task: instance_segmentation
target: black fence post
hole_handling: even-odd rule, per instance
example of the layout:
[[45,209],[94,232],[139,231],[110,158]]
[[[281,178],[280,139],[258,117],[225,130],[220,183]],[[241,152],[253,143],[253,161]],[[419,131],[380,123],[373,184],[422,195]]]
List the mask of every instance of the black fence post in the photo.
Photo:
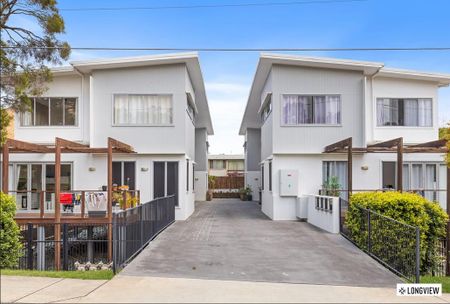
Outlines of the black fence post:
[[369,253],[370,254],[372,250],[372,243],[371,236],[372,232],[371,221],[371,213],[370,209],[367,209],[368,232],[367,248]]
[[68,228],[67,223],[64,223],[63,226],[63,235],[62,239],[63,245],[63,270],[68,270],[68,253],[69,249],[68,238]]
[[144,214],[143,216],[144,209],[142,205],[139,206],[140,218],[140,241],[141,241],[140,246],[141,248],[144,244]]
[[112,269],[114,274],[118,273],[117,272],[116,265],[116,260],[118,247],[119,245],[117,241],[116,222],[116,216],[117,215],[113,214],[112,221],[111,230],[112,228],[112,240],[113,244],[112,259]]
[[27,234],[27,265],[29,270],[32,270],[33,268],[33,250],[32,246],[33,238],[33,224],[29,223],[27,229],[28,227]]
[[420,283],[420,230],[417,226],[416,228],[416,251],[415,253],[416,257],[416,261],[415,278],[415,283]]

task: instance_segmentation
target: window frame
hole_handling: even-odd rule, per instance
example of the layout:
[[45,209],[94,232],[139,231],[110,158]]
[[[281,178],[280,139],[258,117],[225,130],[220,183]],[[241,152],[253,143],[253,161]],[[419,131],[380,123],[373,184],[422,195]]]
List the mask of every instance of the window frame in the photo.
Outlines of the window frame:
[[[23,125],[24,114],[30,111],[24,111],[19,113],[19,127],[22,128],[75,128],[79,127],[80,123],[79,115],[80,111],[80,101],[79,103],[80,98],[77,96],[67,96],[63,97],[59,96],[34,96],[29,98],[32,99],[32,110],[31,112],[33,125]],[[47,99],[48,103],[48,125],[36,125],[36,98]],[[63,99],[63,125],[51,125],[51,99]],[[65,105],[67,99],[74,99],[76,104],[75,105],[75,124],[66,125],[65,123],[66,109]]]
[[271,97],[270,95],[269,100],[262,109],[260,114],[262,122],[262,124],[264,124],[270,116],[273,110],[273,104],[272,95]]
[[272,160],[269,160],[268,163],[268,175],[269,173],[268,180],[269,184],[268,187],[270,192],[272,192]]
[[132,190],[136,190],[137,183],[136,179],[137,175],[136,166],[136,161],[134,160],[119,160],[117,161],[113,161],[113,163],[120,163],[121,171],[121,184],[117,186],[120,186],[125,185],[125,163],[133,163],[134,165],[134,178],[133,176],[134,182],[134,188],[136,189],[129,189]]
[[[174,95],[171,93],[120,93],[116,92],[112,93],[111,100],[111,126],[114,127],[172,127],[175,125],[174,120],[175,122],[174,111]],[[171,110],[171,122],[166,124],[147,124],[143,123],[135,124],[125,123],[127,124],[121,123],[115,123],[115,95],[140,96],[170,96]]]
[[[435,121],[434,120],[435,115],[434,114],[434,109],[435,107],[434,102],[434,98],[430,97],[383,97],[377,96],[376,98],[375,96],[374,109],[375,127],[378,128],[384,128],[388,129],[393,128],[434,128]],[[412,99],[417,101],[417,103],[419,99],[426,99],[431,101],[431,125],[429,126],[424,126],[416,125],[418,126],[410,125],[411,126],[404,125],[405,120],[404,109],[404,104],[403,104],[402,108],[403,112],[403,125],[379,125],[378,122],[378,101],[384,99],[395,100],[399,101],[401,100],[404,102],[404,100],[410,100]],[[400,120],[400,112],[399,114],[399,122]]]
[[264,191],[265,189],[265,164],[263,161],[261,164],[261,190]]
[[[281,94],[280,111],[280,126],[283,127],[342,127],[343,114],[342,101],[342,94],[337,93],[323,94],[302,94],[290,93]],[[284,98],[285,96],[312,97],[312,117],[314,120],[314,97],[318,97],[337,96],[339,97],[339,113],[338,111],[339,122],[335,124],[319,123],[292,124],[285,124],[283,118],[284,112],[283,114]]]

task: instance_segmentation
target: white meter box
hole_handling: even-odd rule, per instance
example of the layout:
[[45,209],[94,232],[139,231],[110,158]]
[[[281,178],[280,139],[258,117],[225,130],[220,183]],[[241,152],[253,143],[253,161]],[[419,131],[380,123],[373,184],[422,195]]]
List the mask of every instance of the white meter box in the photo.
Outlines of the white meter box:
[[298,196],[298,170],[291,170],[284,169],[280,170],[280,196]]

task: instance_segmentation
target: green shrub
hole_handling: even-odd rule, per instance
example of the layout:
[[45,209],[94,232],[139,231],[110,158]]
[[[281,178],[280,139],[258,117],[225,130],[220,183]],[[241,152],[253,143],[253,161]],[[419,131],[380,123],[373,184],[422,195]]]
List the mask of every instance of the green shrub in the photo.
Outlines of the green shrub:
[[0,216],[1,220],[0,235],[0,268],[12,268],[17,266],[19,258],[21,254],[22,245],[20,241],[20,231],[18,226],[14,219],[16,208],[15,199],[11,196],[0,192]]
[[[406,224],[419,228],[421,241],[420,245],[421,265],[421,273],[429,273],[434,271],[439,263],[439,256],[437,248],[439,239],[445,237],[446,229],[447,215],[437,203],[428,201],[418,194],[393,192],[371,192],[367,193],[359,193],[352,195],[346,219],[346,223],[350,232],[351,237],[357,245],[367,250],[367,212],[359,207],[371,210]],[[406,259],[411,260],[411,255],[414,251],[415,242],[413,229],[406,229],[399,224],[381,219],[372,213],[371,217],[372,232],[371,236],[373,253],[385,256],[389,263],[395,263]]]

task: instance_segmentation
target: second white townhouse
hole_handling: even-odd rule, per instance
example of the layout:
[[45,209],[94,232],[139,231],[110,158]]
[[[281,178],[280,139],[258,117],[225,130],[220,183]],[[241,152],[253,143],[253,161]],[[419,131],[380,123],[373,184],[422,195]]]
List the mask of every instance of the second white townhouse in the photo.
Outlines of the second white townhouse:
[[[176,198],[176,220],[186,219],[194,212],[194,200],[205,200],[207,189],[207,147],[208,135],[214,134],[200,65],[196,52],[123,58],[100,59],[72,62],[70,66],[53,69],[53,79],[44,95],[33,99],[31,112],[15,114],[14,139],[44,145],[54,145],[56,137],[88,145],[93,148],[106,146],[107,138],[111,137],[132,146],[136,154],[115,154],[113,161],[113,184],[126,185],[130,190],[139,189],[142,202],[174,194]],[[18,212],[36,212],[39,208],[39,198],[32,192],[44,190],[50,192],[54,190],[54,154],[40,154],[20,153],[10,155],[9,191],[17,191]],[[107,174],[106,153],[77,154],[64,153],[62,157],[61,176],[61,191],[89,189],[97,190],[105,187]],[[53,198],[49,194],[45,203]]]
[[[242,121],[239,134],[245,136],[246,183],[261,191],[262,211],[273,220],[289,220],[296,219],[299,197],[318,194],[321,189],[333,182],[341,189],[340,196],[347,198],[348,180],[350,175],[353,191],[394,190],[400,187],[406,191],[415,191],[434,201],[438,201],[446,209],[447,167],[444,163],[444,154],[438,147],[443,144],[438,139],[438,88],[450,85],[450,75],[386,68],[383,63],[323,58],[314,58],[277,54],[261,54]],[[351,175],[347,171],[349,158],[344,145],[332,145],[350,139],[353,151]],[[396,153],[394,145],[400,142],[404,153]],[[400,154],[401,158],[401,178],[399,178],[397,161]]]

